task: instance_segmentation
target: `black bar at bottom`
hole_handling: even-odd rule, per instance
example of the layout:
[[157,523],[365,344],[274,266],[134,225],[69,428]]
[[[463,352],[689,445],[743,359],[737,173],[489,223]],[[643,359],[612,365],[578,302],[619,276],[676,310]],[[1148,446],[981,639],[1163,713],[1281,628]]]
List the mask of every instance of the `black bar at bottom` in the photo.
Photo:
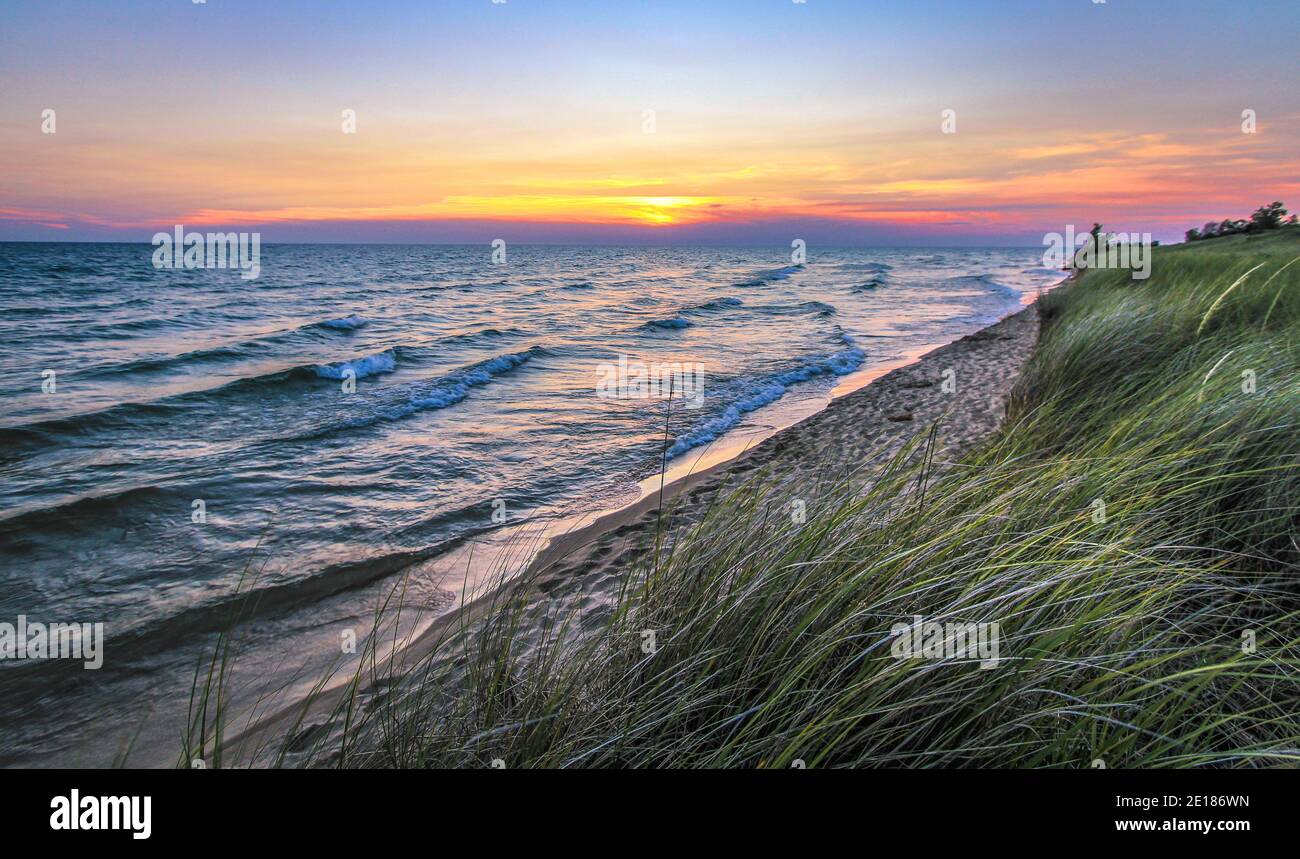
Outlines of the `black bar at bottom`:
[[32,837],[43,843],[112,844],[121,848],[258,846],[274,836],[294,844],[388,849],[394,837],[426,839],[431,848],[448,838],[486,838],[494,847],[518,843],[521,849],[553,849],[576,839],[605,850],[614,846],[602,834],[652,845],[684,838],[691,829],[711,833],[707,841],[734,849],[773,829],[810,837],[915,835],[928,844],[1080,844],[1201,840],[1221,845],[1260,833],[1282,836],[1292,831],[1294,774],[1277,771],[828,771],[552,774],[518,771],[12,771],[0,772],[0,828],[9,846]]

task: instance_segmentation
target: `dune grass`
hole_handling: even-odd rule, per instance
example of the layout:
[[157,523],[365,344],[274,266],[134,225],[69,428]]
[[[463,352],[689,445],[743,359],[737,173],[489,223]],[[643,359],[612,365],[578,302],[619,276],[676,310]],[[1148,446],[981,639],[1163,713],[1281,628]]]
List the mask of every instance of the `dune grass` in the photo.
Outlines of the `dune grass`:
[[[593,630],[560,618],[544,632],[528,632],[522,601],[502,597],[480,621],[462,626],[418,672],[310,758],[334,766],[679,767],[1052,766],[1163,767],[1289,765],[1300,759],[1300,537],[1300,264],[1300,228],[1157,249],[1151,278],[1134,282],[1124,272],[1094,271],[1042,299],[1043,339],[1013,392],[1006,427],[990,443],[940,475],[930,470],[926,435],[884,467],[807,487],[770,473],[720,493],[703,521],[649,547],[609,616]],[[895,658],[890,627],[913,619],[1000,624],[1000,661],[991,669],[950,658]],[[806,522],[791,521],[790,499],[808,498]]]

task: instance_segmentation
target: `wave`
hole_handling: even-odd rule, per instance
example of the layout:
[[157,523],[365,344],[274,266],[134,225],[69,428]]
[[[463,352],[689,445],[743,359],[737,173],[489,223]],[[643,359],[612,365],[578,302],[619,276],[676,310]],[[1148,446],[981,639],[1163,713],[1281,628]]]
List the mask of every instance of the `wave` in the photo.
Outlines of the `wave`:
[[[357,378],[393,370],[399,352],[408,351],[394,346],[383,353],[331,364],[302,364],[286,366],[256,375],[238,378],[217,386],[167,397],[163,400],[180,400],[218,394],[223,391],[254,385],[279,383],[291,379],[327,378],[342,379],[343,370],[350,366],[355,370]],[[139,372],[161,371],[188,364],[207,362],[226,362],[258,358],[258,352],[276,348],[272,337],[238,344],[197,350],[172,356],[139,359],[128,362],[90,370],[86,375],[109,376]],[[139,404],[123,404],[103,411],[110,411]],[[297,331],[320,326],[313,324]]]
[[391,350],[360,358],[336,364],[317,365],[314,369],[316,375],[322,378],[340,380],[351,371],[355,379],[392,372],[396,369],[396,354]]
[[812,300],[782,304],[756,305],[750,306],[753,311],[777,315],[789,315],[812,314],[824,317],[832,316],[838,313],[837,308],[824,302]]
[[120,423],[128,423],[133,417],[150,415],[165,416],[176,414],[179,408],[178,400],[184,399],[187,395],[180,395],[151,402],[139,402],[123,403],[92,411],[12,426],[0,427],[0,458],[4,458],[17,448],[52,443],[57,436],[77,435],[89,430],[100,428],[108,428]]
[[249,357],[256,347],[255,343],[215,347],[195,350],[177,355],[141,358],[118,364],[90,368],[85,375],[104,377],[147,372],[160,372],[179,365],[202,361],[226,361]]
[[751,277],[736,284],[741,287],[754,287],[766,285],[770,283],[787,279],[804,268],[803,264],[798,264],[770,270],[763,270],[755,273]]
[[[189,606],[165,617],[144,621],[111,635],[106,642],[121,659],[160,651],[192,636],[228,631],[236,625],[279,614],[368,584],[399,572],[413,564],[438,556],[491,529],[477,528],[428,546],[413,549],[393,551],[375,556],[332,564],[305,576],[287,581],[270,583],[216,598],[202,604]],[[62,660],[33,660],[14,679],[38,682],[69,662]]]
[[[315,331],[354,331],[366,325],[369,321],[354,315],[344,318],[308,323],[297,328],[283,330],[267,336],[213,347],[198,349],[174,355],[144,357],[122,363],[88,368],[86,374],[100,376],[113,376],[127,373],[164,371],[174,367],[197,362],[227,362],[256,357],[260,354],[284,345],[296,336]],[[131,328],[133,323],[124,323],[120,328]]]
[[[463,392],[467,393],[467,389],[488,383],[494,377],[520,366],[536,354],[543,350],[539,347],[533,347],[528,351],[517,353],[509,353],[491,358],[458,372],[442,381],[463,398]],[[427,404],[439,401],[439,397],[425,397],[412,402]]]
[[642,330],[680,330],[692,327],[693,323],[682,314],[705,313],[714,312],[736,307],[743,306],[743,302],[740,298],[732,297],[723,297],[682,308],[677,315],[669,318],[653,320],[638,327]]
[[356,330],[368,324],[368,320],[355,315],[342,318],[324,321],[316,323],[316,327],[324,328],[333,330],[348,331]]
[[727,406],[721,413],[698,424],[686,433],[676,438],[666,453],[666,458],[673,458],[695,447],[713,441],[738,424],[744,415],[778,400],[788,391],[790,386],[819,377],[847,375],[857,369],[865,359],[865,352],[856,346],[853,338],[846,334],[841,337],[849,348],[814,360],[797,367],[759,380],[736,401]]
[[[464,400],[474,388],[487,384],[495,377],[516,368],[544,350],[540,347],[533,347],[525,352],[500,355],[456,371],[430,383],[422,383],[419,391],[403,402],[385,407],[364,416],[334,423],[305,434],[268,440],[271,444],[320,438],[340,431],[398,420],[421,411],[445,408]],[[13,522],[42,521],[47,517],[61,518],[75,514],[79,518],[89,517],[92,513],[117,510],[128,500],[156,496],[168,491],[163,487],[151,484],[82,497],[40,508],[12,510],[0,515],[0,531],[6,531]],[[130,419],[120,412],[174,414],[174,405],[141,403],[118,406],[99,412],[15,428],[0,428],[0,440],[11,450],[21,442],[36,443],[50,440],[48,434],[79,432],[103,423],[108,412],[115,412],[117,418]],[[12,531],[8,537],[17,545],[18,537]]]
[[945,281],[951,283],[976,283],[997,286],[1004,286],[997,282],[992,275],[985,273],[986,274],[964,275],[959,275],[946,278]]
[[486,289],[510,285],[509,280],[502,280],[491,282],[445,283],[423,283],[416,285],[406,276],[401,276],[394,278],[382,278],[378,281],[382,283],[395,282],[411,285],[404,292],[442,292],[447,291],[470,292],[481,289]]
[[864,282],[850,287],[851,291],[856,292],[869,292],[886,285],[888,278],[884,274],[870,278]]
[[946,278],[945,283],[964,284],[987,287],[989,291],[1018,296],[1020,294],[1019,290],[998,281],[990,274],[981,274],[977,275],[963,275]]
[[467,396],[472,388],[486,385],[495,377],[514,369],[529,360],[534,353],[530,350],[522,353],[510,353],[493,358],[441,380],[432,392],[412,399],[400,408],[384,413],[385,418],[396,419],[424,409],[440,409],[459,402]]
[[684,317],[681,313],[710,313],[744,305],[746,301],[730,296],[690,305],[677,311],[677,315],[665,320],[654,320],[642,325],[642,329],[656,329],[679,330],[692,326],[693,322]]
[[[431,352],[449,345],[471,345],[505,337],[524,336],[530,333],[517,328],[506,329],[487,328],[439,338],[433,346],[395,346],[380,353],[340,362],[290,365],[254,375],[234,379],[215,386],[166,396],[153,400],[121,403],[94,410],[41,421],[0,427],[0,441],[15,445],[36,443],[50,435],[68,435],[99,427],[108,428],[139,416],[172,414],[177,407],[212,397],[229,395],[246,389],[295,381],[312,382],[322,379],[341,380],[346,369],[352,367],[358,379],[393,371],[400,359],[413,358],[418,360],[427,351]],[[87,371],[86,375],[113,375],[137,371],[160,370],[190,362],[249,359],[255,357],[256,350],[270,346],[269,339],[200,350],[167,357],[146,358]],[[319,327],[319,323],[313,323],[286,333]]]
[[407,396],[405,400],[380,406],[368,414],[333,423],[306,434],[279,439],[283,442],[312,440],[343,431],[371,426],[381,423],[397,421],[422,411],[443,409],[456,404],[465,399],[473,389],[487,384],[495,378],[516,368],[545,351],[542,347],[535,346],[524,352],[503,354],[456,371],[439,379],[420,383],[416,391]]
[[[512,327],[504,330],[492,327],[456,334],[440,338],[437,342],[438,347],[455,344],[472,344],[478,341],[491,340],[503,337],[515,337],[528,336],[531,332],[516,327]],[[398,350],[404,352],[408,350]]]
[[110,490],[74,498],[66,498],[44,506],[12,509],[0,512],[0,533],[4,534],[6,546],[14,552],[24,547],[45,528],[92,524],[96,520],[119,514],[128,504],[150,501],[160,503],[168,491],[155,483]]
[[[364,326],[368,321],[355,316],[312,323],[271,336],[235,344],[191,351],[177,355],[143,358],[123,363],[87,369],[84,375],[109,376],[139,372],[161,371],[182,365],[201,362],[227,362],[257,358],[259,353],[279,347],[288,336],[315,329],[350,331]],[[417,356],[428,347],[421,346],[398,347],[374,355],[333,363],[288,365],[262,374],[236,379],[216,387],[175,395],[179,398],[206,395],[241,386],[282,382],[287,380],[316,378],[341,379],[343,370],[350,366],[355,370],[357,378],[392,371],[398,359],[405,356]],[[490,327],[479,330],[449,335],[435,341],[436,346],[463,345],[509,336],[524,336],[530,333],[517,328],[502,330]]]
[[680,316],[665,319],[653,320],[645,323],[639,327],[644,330],[680,330],[693,326],[690,321]]
[[[97,339],[130,340],[141,334],[145,335],[161,329],[173,330],[179,327],[193,327],[188,323],[183,323],[174,316],[165,316],[100,322],[85,326],[77,332],[83,338],[93,340]],[[86,311],[100,311],[103,309],[90,306],[83,306],[78,309]]]
[[742,299],[735,297],[723,297],[695,305],[687,310],[696,311],[715,311],[744,305]]
[[[164,419],[174,416],[185,407],[217,397],[231,396],[246,391],[290,382],[311,383],[324,379],[341,380],[349,367],[353,370],[357,379],[394,371],[399,357],[419,355],[423,347],[393,347],[383,352],[337,363],[294,365],[251,376],[235,379],[213,387],[171,395],[148,401],[123,402],[100,409],[35,422],[0,427],[0,446],[12,448],[38,446],[55,442],[60,437],[74,436],[94,431],[110,431],[131,425],[136,419],[155,417]],[[437,342],[442,345],[522,333],[514,329],[504,332],[489,328],[481,331],[451,336]],[[157,361],[154,366],[226,352],[222,350],[204,350],[200,352]],[[116,372],[147,365],[144,360],[118,366]]]
[[872,261],[860,263],[846,263],[836,266],[837,271],[848,276],[867,275],[869,279],[873,279],[877,276],[883,276],[894,270],[894,266],[881,262]]

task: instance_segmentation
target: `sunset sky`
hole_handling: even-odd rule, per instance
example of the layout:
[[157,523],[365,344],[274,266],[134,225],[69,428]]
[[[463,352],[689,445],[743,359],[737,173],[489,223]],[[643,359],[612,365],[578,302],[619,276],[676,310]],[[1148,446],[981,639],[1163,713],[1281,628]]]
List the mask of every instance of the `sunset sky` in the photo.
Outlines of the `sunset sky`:
[[[0,0],[0,240],[144,240],[172,226],[260,230],[264,241],[565,242],[752,244],[803,238],[825,244],[1031,244],[1068,224],[1151,231],[1166,241],[1205,221],[1242,216],[1274,198],[1300,209],[1300,4],[1293,0],[1239,2],[1043,0],[990,2],[723,0],[540,0],[346,3],[159,0],[25,3]],[[41,133],[45,109],[56,111],[56,134]],[[956,134],[942,133],[941,114],[955,110]],[[1241,130],[1246,109],[1257,113],[1257,134]],[[344,110],[356,112],[356,134],[342,132]]]

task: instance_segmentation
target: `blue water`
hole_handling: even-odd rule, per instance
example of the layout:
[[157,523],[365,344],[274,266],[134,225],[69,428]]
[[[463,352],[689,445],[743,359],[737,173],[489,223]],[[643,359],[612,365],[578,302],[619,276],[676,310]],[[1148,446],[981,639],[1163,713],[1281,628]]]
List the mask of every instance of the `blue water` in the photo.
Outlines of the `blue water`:
[[[1025,296],[1059,280],[1034,249],[810,249],[806,265],[791,265],[787,249],[510,247],[506,264],[493,265],[490,246],[263,245],[260,277],[250,281],[229,270],[155,270],[148,244],[0,244],[0,372],[7,381],[0,430],[0,616],[106,622],[108,643],[129,642],[148,660],[223,626],[253,548],[273,561],[257,583],[257,617],[310,616],[314,602],[390,575],[412,560],[434,556],[460,539],[493,527],[493,500],[503,499],[513,518],[543,507],[594,505],[657,469],[664,449],[664,402],[599,398],[594,387],[601,362],[700,362],[706,375],[701,409],[673,409],[667,454],[681,457],[779,400],[824,395],[840,376],[964,335],[1019,308]],[[0,761],[38,746],[72,743],[32,737],[0,740]],[[96,681],[107,706],[124,694],[109,664]],[[55,391],[41,389],[46,370],[54,370]],[[192,521],[198,501],[207,521]]]

